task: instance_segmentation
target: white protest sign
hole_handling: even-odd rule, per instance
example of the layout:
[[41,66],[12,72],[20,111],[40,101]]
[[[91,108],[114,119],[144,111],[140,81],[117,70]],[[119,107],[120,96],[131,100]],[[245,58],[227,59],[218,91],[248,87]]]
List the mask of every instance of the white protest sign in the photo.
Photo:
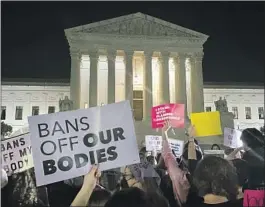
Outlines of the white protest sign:
[[[162,136],[151,135],[147,135],[145,136],[146,150],[149,151],[161,151],[162,149]],[[174,150],[175,155],[178,157],[180,157],[182,155],[184,147],[184,141],[170,138],[169,137],[168,141],[172,150]]]
[[73,111],[55,113],[37,116],[28,117],[32,145],[36,179],[38,186],[44,185],[81,176],[88,173],[92,164],[98,163],[101,171],[141,162],[140,161],[139,154],[136,138],[132,112],[129,101],[124,101],[118,103]]
[[169,139],[170,146],[171,148],[174,152],[177,157],[180,157],[183,153],[184,145],[184,141],[175,139]]
[[146,150],[149,151],[161,151],[162,147],[162,136],[150,135],[146,135],[145,138],[145,142]]
[[230,147],[231,148],[235,148],[242,147],[243,145],[243,144],[240,138],[242,133],[240,130],[233,129],[229,128],[224,128],[224,146]]
[[8,173],[6,174],[13,173],[11,174],[22,172],[29,169],[33,167],[32,151],[30,139],[30,135],[28,134],[24,134],[26,135],[21,135],[14,137],[9,138],[1,141],[1,145],[2,167]]
[[225,155],[224,150],[204,150],[204,155],[211,155],[218,156],[224,158],[224,153]]

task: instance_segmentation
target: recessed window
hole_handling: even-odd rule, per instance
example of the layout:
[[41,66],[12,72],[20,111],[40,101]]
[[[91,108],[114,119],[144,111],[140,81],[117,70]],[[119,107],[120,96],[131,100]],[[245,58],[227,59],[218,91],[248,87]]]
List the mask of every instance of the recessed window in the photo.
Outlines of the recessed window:
[[55,106],[49,106],[48,109],[48,114],[55,113]]
[[251,119],[251,107],[245,107],[245,111],[246,119]]
[[234,116],[234,119],[238,119],[238,107],[232,107],[232,112]]
[[6,106],[1,106],[1,120],[5,120],[6,118]]
[[39,106],[32,106],[32,116],[39,115]]
[[16,120],[22,120],[23,114],[23,106],[16,106],[15,119]]
[[211,107],[206,107],[206,112],[211,112]]
[[258,107],[258,111],[259,119],[264,119],[264,107]]

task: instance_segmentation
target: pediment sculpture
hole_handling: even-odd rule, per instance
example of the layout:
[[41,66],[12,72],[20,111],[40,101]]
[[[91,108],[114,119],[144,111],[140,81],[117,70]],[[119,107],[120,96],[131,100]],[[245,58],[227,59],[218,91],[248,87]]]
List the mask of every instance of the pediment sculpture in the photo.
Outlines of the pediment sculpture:
[[112,34],[127,35],[134,35],[153,36],[167,36],[188,37],[196,37],[196,36],[183,31],[178,30],[173,28],[169,26],[163,25],[154,21],[147,20],[140,18],[134,18],[132,19],[128,19],[123,21],[113,22],[103,25],[90,28],[84,28],[79,32],[90,33]]

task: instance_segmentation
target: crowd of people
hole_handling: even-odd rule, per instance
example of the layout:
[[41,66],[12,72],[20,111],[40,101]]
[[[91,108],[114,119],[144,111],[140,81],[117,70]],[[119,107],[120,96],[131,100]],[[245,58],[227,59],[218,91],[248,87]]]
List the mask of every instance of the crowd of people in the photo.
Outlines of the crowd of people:
[[[98,170],[99,166],[94,164],[87,175],[66,181],[55,183],[37,188],[34,173],[34,168],[20,173],[8,176],[2,169],[1,183],[2,191],[2,207],[38,206],[63,207],[69,206],[78,207],[82,206],[97,207],[205,207],[209,206],[222,207],[245,207],[243,204],[244,195],[247,190],[265,191],[264,166],[264,159],[265,139],[261,132],[254,128],[250,128],[243,130],[241,137],[244,146],[237,149],[233,149],[225,158],[209,155],[204,155],[195,137],[195,128],[190,126],[187,134],[188,138],[185,144],[182,156],[177,158],[169,145],[167,134],[170,127],[167,122],[162,130],[162,137],[163,141],[161,153],[149,155],[144,147],[139,151],[141,163],[136,165],[128,166],[118,169],[101,172]],[[219,145],[211,147],[215,150],[220,150]],[[264,199],[256,206],[264,206]]]

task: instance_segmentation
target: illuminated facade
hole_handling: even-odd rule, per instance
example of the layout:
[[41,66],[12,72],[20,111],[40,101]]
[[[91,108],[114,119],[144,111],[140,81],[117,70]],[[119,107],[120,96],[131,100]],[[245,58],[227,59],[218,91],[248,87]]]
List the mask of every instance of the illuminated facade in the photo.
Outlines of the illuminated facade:
[[204,111],[202,67],[203,46],[208,36],[141,13],[137,13],[90,24],[68,29],[65,32],[69,44],[71,59],[70,97],[74,102],[75,109],[82,108],[117,102],[123,100],[129,100],[133,109],[136,121],[141,120],[146,121],[150,120],[150,110],[152,106],[164,103],[174,102],[183,103],[187,108],[187,113]]
[[[15,130],[27,125],[27,116],[57,112],[59,111],[59,99],[62,99],[66,96],[70,96],[70,83],[66,80],[54,80],[49,82],[42,80],[36,80],[6,80],[2,81],[2,93],[1,98],[2,102],[1,111],[1,120],[8,124],[12,125]],[[264,86],[260,85],[254,85],[246,84],[240,85],[236,84],[204,83],[204,99],[205,111],[215,111],[214,101],[218,100],[220,96],[222,97],[226,97],[229,111],[234,113],[235,117],[234,122],[236,128],[243,129],[247,127],[254,127],[259,128],[264,125]],[[143,104],[139,104],[142,108],[143,111]],[[140,121],[136,121],[136,123],[143,123]],[[142,100],[139,96],[138,100]]]
[[235,114],[235,127],[242,128],[252,126],[258,128],[264,124],[264,87],[251,87],[241,86],[237,89],[234,85],[226,86],[203,84],[202,68],[203,46],[208,36],[164,21],[141,13],[134,14],[77,27],[64,30],[69,44],[71,60],[71,75],[70,82],[58,80],[51,82],[34,80],[28,81],[2,81],[2,97],[1,120],[13,126],[15,130],[27,125],[27,116],[57,112],[59,110],[58,101],[66,96],[73,100],[75,109],[92,107],[124,100],[130,100],[134,114],[137,139],[140,144],[146,134],[154,134],[158,133],[150,128],[150,115],[151,107],[163,103],[184,103],[187,107],[187,113],[215,110],[214,102],[221,96],[227,99],[229,110]]

